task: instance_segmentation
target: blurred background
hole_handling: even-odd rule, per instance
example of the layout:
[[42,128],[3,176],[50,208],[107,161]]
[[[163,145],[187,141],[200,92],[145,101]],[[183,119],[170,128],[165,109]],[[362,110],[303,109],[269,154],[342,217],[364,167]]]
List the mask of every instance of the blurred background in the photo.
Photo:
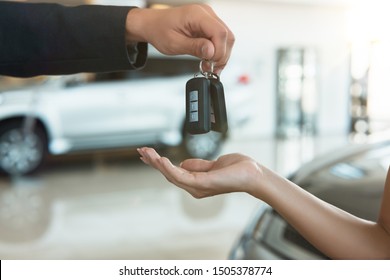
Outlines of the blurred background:
[[[341,147],[366,143],[371,137],[388,129],[390,114],[387,108],[390,86],[386,74],[390,73],[388,19],[385,15],[388,7],[387,1],[309,0],[210,0],[201,2],[209,4],[231,29],[236,37],[235,47],[229,64],[220,77],[224,87],[229,126],[227,134],[211,133],[195,136],[186,134],[184,128],[185,106],[185,83],[199,71],[199,60],[187,56],[167,57],[150,47],[147,65],[142,71],[76,75],[19,79],[2,76],[0,82],[0,259],[226,259],[235,241],[262,203],[247,195],[238,193],[198,200],[166,182],[165,178],[139,160],[135,147],[152,146],[176,163],[188,157],[215,158],[222,154],[238,152],[248,155],[286,177],[310,160]],[[126,0],[56,1],[48,1],[67,5],[90,4],[103,4],[161,8],[195,2],[191,1],[138,1]]]

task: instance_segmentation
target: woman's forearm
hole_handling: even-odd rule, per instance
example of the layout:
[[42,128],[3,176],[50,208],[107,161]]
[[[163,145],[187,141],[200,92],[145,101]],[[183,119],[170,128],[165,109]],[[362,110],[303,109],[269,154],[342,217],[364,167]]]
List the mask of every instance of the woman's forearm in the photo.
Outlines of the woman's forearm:
[[317,248],[331,258],[338,259],[386,259],[390,258],[390,237],[387,232],[380,224],[362,219],[352,215],[318,198],[299,187],[293,183],[262,166],[261,167],[263,184],[251,194],[256,197],[263,200],[269,204],[293,226],[302,235]]

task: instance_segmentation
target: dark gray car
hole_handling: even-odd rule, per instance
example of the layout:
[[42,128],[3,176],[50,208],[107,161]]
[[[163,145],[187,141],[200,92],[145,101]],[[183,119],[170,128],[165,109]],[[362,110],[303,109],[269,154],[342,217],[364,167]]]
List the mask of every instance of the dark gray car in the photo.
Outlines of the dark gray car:
[[[382,140],[374,143],[354,145],[349,146],[316,159],[302,167],[288,179],[320,198],[336,206],[362,218],[375,221],[378,217],[385,180],[390,160],[390,140]],[[256,217],[248,226],[231,251],[229,259],[328,259],[325,255],[320,252],[307,241],[274,210],[269,205],[264,205],[258,212]]]

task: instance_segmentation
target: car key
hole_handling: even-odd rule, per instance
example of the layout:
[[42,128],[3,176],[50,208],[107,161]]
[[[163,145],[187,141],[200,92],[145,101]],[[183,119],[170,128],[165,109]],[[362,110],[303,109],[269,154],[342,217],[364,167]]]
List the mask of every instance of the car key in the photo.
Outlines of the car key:
[[186,84],[186,131],[191,134],[201,134],[209,132],[211,128],[210,113],[210,79],[203,77],[196,77],[189,80]]
[[217,78],[210,78],[210,88],[211,110],[211,129],[218,132],[222,133],[226,133],[228,129],[228,125],[225,100],[224,89],[222,84],[217,75],[213,74]]

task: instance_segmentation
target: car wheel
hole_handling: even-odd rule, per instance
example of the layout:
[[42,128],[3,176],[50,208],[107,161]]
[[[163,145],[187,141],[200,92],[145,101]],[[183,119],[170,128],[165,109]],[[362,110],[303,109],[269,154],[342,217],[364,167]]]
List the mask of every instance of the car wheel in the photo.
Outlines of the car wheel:
[[11,122],[4,123],[0,125],[0,170],[10,175],[20,175],[33,173],[35,171],[41,166],[45,158],[47,151],[47,143],[46,136],[43,130],[40,126],[35,125],[31,132],[25,133],[23,130],[24,121],[9,121]]
[[186,155],[190,157],[195,158],[209,159],[216,155],[220,150],[223,143],[225,139],[225,135],[213,131],[204,134],[192,135],[185,132],[183,145]]

